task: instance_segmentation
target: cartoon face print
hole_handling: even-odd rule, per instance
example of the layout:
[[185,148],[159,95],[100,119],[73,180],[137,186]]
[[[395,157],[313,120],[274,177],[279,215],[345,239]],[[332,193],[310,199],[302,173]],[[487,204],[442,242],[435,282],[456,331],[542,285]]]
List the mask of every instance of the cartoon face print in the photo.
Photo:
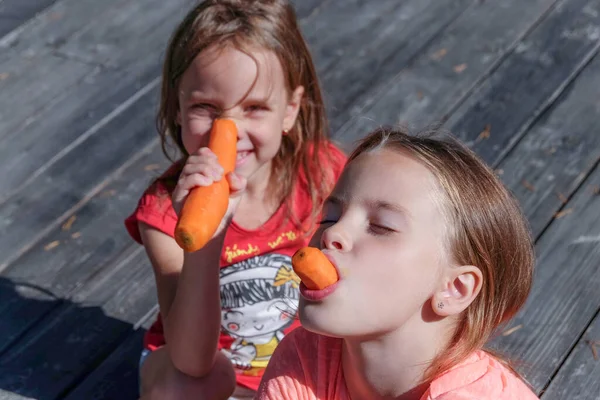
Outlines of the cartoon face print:
[[284,335],[284,329],[290,325],[295,317],[299,297],[298,288],[300,280],[291,268],[291,257],[279,254],[269,254],[255,257],[222,269],[220,278],[221,288],[222,331],[234,338],[234,342],[225,352],[236,366],[243,369],[264,368],[275,348]]
[[240,337],[248,339],[272,334],[285,328],[291,321],[295,313],[295,306],[290,301],[286,301],[282,299],[274,299],[266,301],[260,302],[238,308],[222,311],[222,329],[234,337]]

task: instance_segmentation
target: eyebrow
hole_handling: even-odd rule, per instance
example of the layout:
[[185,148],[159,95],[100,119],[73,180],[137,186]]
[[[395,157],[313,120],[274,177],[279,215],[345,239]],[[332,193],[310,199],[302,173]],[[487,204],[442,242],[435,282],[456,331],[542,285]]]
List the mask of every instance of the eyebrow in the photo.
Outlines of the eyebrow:
[[[211,103],[219,103],[213,97],[202,92],[197,90],[188,93],[185,99],[190,102],[201,101],[205,101]],[[245,97],[236,105],[240,104],[249,103],[257,103],[270,104],[272,97],[270,96],[259,96],[254,93],[250,93]],[[215,104],[221,107],[221,104]]]
[[[409,218],[412,218],[412,214],[405,208],[397,204],[379,200],[366,200],[364,203],[367,207],[372,208],[379,210],[385,210],[401,214]],[[335,195],[331,195],[326,199],[325,203],[331,203],[342,206],[348,202],[343,198]]]

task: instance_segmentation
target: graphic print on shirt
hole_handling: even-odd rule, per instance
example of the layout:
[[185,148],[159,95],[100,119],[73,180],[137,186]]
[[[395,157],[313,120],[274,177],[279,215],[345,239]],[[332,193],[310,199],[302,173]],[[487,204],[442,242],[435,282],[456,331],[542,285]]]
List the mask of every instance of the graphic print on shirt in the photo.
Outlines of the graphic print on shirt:
[[235,339],[229,350],[223,350],[235,366],[244,370],[245,375],[253,375],[266,367],[271,356],[284,335],[284,329],[292,323],[296,311],[299,294],[298,288],[300,280],[291,267],[291,257],[279,254],[263,254],[221,269],[220,276],[221,312],[222,331]]

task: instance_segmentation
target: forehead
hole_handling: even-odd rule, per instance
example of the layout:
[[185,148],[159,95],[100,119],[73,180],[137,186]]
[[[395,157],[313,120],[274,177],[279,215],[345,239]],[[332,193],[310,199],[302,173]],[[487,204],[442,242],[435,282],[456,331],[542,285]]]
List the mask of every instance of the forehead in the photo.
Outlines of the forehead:
[[201,52],[193,61],[184,73],[182,77],[179,89],[181,95],[188,96],[199,95],[227,95],[228,97],[241,99],[248,95],[266,98],[285,90],[284,72],[277,56],[271,51],[255,48],[249,48],[240,50],[232,46],[227,46],[223,48],[211,47]]
[[382,149],[372,152],[363,153],[347,165],[334,190],[335,196],[345,199],[353,199],[363,201],[380,201],[406,208],[413,214],[417,214],[421,210],[438,210],[438,202],[440,191],[436,178],[424,164],[406,152],[394,151],[386,149]]

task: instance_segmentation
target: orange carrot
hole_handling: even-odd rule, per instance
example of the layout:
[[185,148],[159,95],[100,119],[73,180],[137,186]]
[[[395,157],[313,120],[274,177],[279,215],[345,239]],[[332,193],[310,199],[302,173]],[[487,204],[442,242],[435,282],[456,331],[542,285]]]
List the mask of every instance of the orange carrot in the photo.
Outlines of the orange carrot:
[[328,258],[318,249],[313,247],[305,247],[298,250],[292,257],[292,265],[294,270],[308,289],[317,290],[323,289],[333,284],[338,281],[338,276],[336,268],[332,265]]
[[235,169],[237,153],[236,149],[237,139],[237,129],[235,124],[232,120],[222,119],[216,119],[213,124],[210,134],[208,147],[214,152],[224,170],[223,178],[209,186],[200,186],[193,189],[185,200],[175,231],[175,238],[180,247],[188,252],[193,252],[202,248],[213,236],[228,209],[230,190],[226,175]]

